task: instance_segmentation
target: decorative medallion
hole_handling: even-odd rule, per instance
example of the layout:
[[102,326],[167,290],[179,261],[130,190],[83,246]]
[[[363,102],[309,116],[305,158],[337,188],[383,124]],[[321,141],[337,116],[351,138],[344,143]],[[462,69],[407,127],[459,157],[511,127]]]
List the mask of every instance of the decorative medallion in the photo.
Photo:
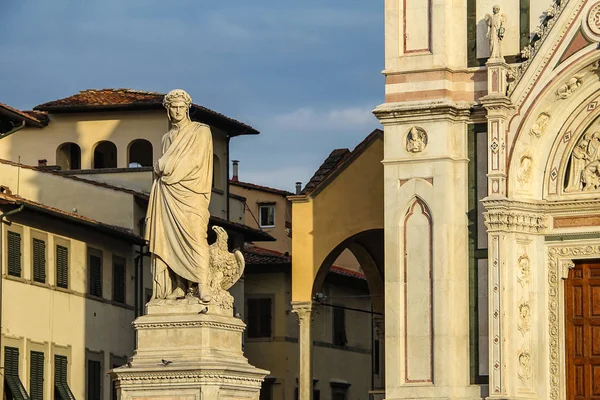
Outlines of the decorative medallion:
[[424,129],[416,126],[413,126],[407,134],[406,143],[406,148],[408,152],[413,153],[419,153],[423,151],[427,145],[428,141],[427,135]]
[[600,2],[591,7],[588,13],[587,20],[587,24],[590,30],[596,35],[600,35]]

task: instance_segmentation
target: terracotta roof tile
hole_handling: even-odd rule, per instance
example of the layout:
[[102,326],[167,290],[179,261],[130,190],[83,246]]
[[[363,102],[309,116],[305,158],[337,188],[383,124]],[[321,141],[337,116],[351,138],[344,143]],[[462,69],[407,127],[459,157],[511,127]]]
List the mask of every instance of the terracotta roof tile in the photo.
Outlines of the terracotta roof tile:
[[[161,93],[128,89],[88,89],[68,97],[44,103],[34,107],[34,110],[54,112],[78,112],[108,110],[147,109],[162,109],[162,102],[165,94]],[[227,116],[194,103],[189,113],[193,120],[197,120],[224,129],[232,136],[244,134],[258,134],[259,132],[250,126]]]
[[342,275],[359,279],[363,280],[367,280],[365,276],[362,272],[348,269],[342,267],[336,266],[331,266],[329,272],[340,275]]
[[230,184],[248,189],[261,191],[268,192],[281,195],[282,196],[289,196],[294,195],[294,193],[284,190],[268,187],[246,182],[239,181],[235,181],[230,179],[229,182]]
[[244,258],[247,265],[284,264],[291,264],[291,259],[290,255],[271,250],[266,249],[249,244],[245,244],[243,252]]
[[304,195],[309,193],[323,181],[341,162],[350,152],[348,148],[334,149],[311,178],[302,191]]
[[4,113],[13,114],[18,118],[22,118],[25,122],[38,127],[42,127],[48,125],[48,118],[46,114],[42,112],[26,111],[21,111],[7,105],[3,103],[0,103],[0,111],[4,111]]

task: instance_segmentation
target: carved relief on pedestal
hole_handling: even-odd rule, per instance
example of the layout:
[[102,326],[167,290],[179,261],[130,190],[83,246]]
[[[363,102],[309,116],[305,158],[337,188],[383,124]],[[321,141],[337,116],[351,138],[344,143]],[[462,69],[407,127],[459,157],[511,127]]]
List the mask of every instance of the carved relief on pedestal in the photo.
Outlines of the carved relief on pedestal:
[[518,315],[517,326],[519,330],[523,336],[529,331],[530,327],[530,307],[529,302],[527,302],[522,297],[518,304]]
[[531,369],[532,357],[530,351],[526,349],[521,349],[518,355],[518,376],[521,381],[526,386],[528,382],[531,377]]
[[531,128],[530,131],[530,135],[534,136],[539,138],[540,137],[544,134],[550,119],[550,114],[546,112],[541,112],[538,116],[535,123],[534,124]]
[[408,152],[414,153],[418,153],[423,151],[427,145],[428,141],[427,135],[424,129],[416,126],[413,126],[409,131],[407,135],[406,144],[406,148]]
[[530,260],[526,253],[519,257],[518,261],[517,280],[523,289],[530,281],[530,277],[531,273],[530,268]]
[[567,175],[565,178],[565,192],[579,192],[594,191],[600,189],[600,131],[588,131],[579,139],[571,153],[567,170]]

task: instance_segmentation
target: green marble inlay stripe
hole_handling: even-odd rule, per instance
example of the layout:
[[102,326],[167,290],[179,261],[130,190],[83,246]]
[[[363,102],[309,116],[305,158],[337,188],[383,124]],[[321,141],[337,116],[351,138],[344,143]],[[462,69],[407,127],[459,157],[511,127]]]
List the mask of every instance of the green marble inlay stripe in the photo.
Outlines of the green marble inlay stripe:
[[530,0],[520,0],[520,49],[522,49],[528,45],[530,40],[530,31],[531,33],[530,24]]
[[477,59],[477,32],[476,9],[476,0],[467,0],[467,63],[469,67],[476,66],[480,65]]

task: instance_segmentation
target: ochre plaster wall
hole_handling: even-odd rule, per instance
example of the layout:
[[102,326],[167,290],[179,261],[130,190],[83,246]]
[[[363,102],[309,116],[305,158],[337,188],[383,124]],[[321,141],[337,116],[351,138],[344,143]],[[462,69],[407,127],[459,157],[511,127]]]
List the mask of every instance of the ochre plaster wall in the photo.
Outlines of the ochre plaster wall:
[[[285,226],[287,222],[291,222],[291,208],[290,203],[285,196],[265,191],[254,189],[250,189],[233,184],[230,184],[230,192],[246,198],[246,203],[251,212],[246,211],[244,224],[257,229],[261,229],[274,237],[277,240],[273,242],[260,242],[259,246],[268,249],[278,251],[282,253],[291,252],[292,248],[292,240],[286,233]],[[259,223],[259,207],[263,203],[275,203],[275,227],[271,228],[260,228]]]
[[[103,362],[103,400],[110,400],[110,377],[104,373],[110,368],[110,356],[125,357],[132,355],[134,348],[134,333],[131,326],[134,316],[134,280],[133,247],[127,243],[110,238],[87,229],[77,228],[59,221],[47,219],[38,215],[31,217],[25,212],[12,216],[12,226],[2,225],[2,248],[6,249],[7,230],[20,232],[22,240],[22,279],[7,275],[7,251],[2,251],[2,346],[19,346],[20,358],[20,379],[29,392],[29,350],[43,351],[45,356],[44,383],[44,398],[52,398],[54,353],[68,356],[68,383],[75,397],[81,399],[86,398],[86,349],[95,352],[102,352]],[[102,300],[93,299],[88,296],[88,247],[102,251],[103,275]],[[117,306],[112,303],[112,255],[122,256],[126,260],[125,288],[126,306]],[[43,239],[46,243],[46,284],[32,283],[31,245],[33,236]],[[55,249],[56,244],[67,246],[69,253],[69,289],[56,288]]]
[[[245,299],[271,297],[273,306],[272,313],[272,338],[245,339],[245,355],[251,364],[270,371],[270,376],[276,378],[273,394],[276,399],[293,399],[299,373],[298,344],[298,321],[296,316],[290,312],[291,289],[290,272],[266,272],[262,273],[246,273],[245,282]],[[347,348],[332,345],[332,331],[333,321],[332,308],[316,305],[313,311],[312,333],[315,344],[313,348],[313,376],[318,382],[315,387],[320,393],[321,399],[331,399],[331,382],[340,381],[350,383],[348,398],[357,399],[367,399],[371,381],[371,314],[346,310],[346,332],[348,340]],[[328,303],[369,311],[370,307],[370,297],[364,297],[365,292],[351,287],[326,281],[323,290],[329,296]]]
[[383,139],[374,142],[320,192],[303,200],[295,200],[293,204],[292,234],[293,258],[292,301],[307,301],[311,299],[314,279],[325,258],[343,241],[359,233],[374,229],[383,229],[383,167],[381,163],[383,156]]

